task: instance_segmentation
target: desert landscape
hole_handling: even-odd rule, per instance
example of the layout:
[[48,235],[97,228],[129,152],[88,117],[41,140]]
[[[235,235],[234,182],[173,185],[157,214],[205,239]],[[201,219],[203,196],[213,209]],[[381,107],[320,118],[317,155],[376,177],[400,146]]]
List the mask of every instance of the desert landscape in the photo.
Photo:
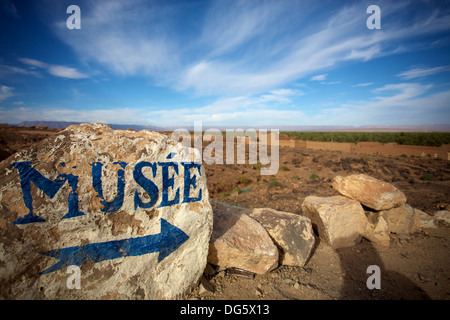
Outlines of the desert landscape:
[[[450,0],[346,1],[277,0],[141,1],[30,1],[2,0],[0,7],[0,209],[0,300],[170,300],[169,309],[156,301],[154,307],[178,315],[256,315],[277,317],[292,310],[270,306],[269,300],[287,301],[300,316],[298,300],[450,300],[450,16]],[[97,308],[103,318],[106,308]]]
[[[354,245],[344,248],[334,249],[317,235],[317,226],[313,226],[316,240],[311,256],[303,267],[281,265],[266,274],[235,275],[232,271],[208,263],[200,283],[184,298],[197,300],[248,299],[279,300],[326,300],[343,299],[347,300],[412,299],[450,299],[450,277],[449,258],[450,230],[443,220],[435,228],[421,228],[407,235],[391,233],[388,246],[375,243],[364,238]],[[362,174],[390,183],[404,193],[410,206],[433,217],[438,210],[449,209],[450,189],[450,168],[448,159],[429,157],[393,156],[376,154],[359,154],[342,151],[318,150],[294,146],[284,146],[281,142],[278,174],[271,176],[260,176],[260,164],[205,164],[207,183],[210,199],[217,204],[225,204],[247,209],[268,208],[303,216],[302,205],[308,196],[328,197],[340,194],[331,186],[335,177]],[[60,130],[43,127],[26,128],[25,127],[0,127],[0,150],[1,160],[50,136],[57,134]],[[378,265],[381,270],[381,290],[369,290],[366,285],[367,275],[366,268],[370,265]],[[291,140],[283,135],[280,139]]]

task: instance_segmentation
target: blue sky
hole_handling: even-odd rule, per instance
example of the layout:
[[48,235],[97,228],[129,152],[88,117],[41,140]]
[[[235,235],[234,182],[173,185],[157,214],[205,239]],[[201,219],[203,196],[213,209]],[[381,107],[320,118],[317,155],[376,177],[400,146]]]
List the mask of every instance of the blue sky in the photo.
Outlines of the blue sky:
[[[195,120],[208,126],[355,125],[397,125],[450,124],[450,2],[441,0],[414,1],[258,1],[254,0],[236,1],[113,1],[23,1],[1,0],[0,5],[0,122],[15,123],[30,120],[46,120],[170,126],[192,126]],[[81,8],[81,29],[68,29],[66,8],[73,3]],[[381,29],[367,29],[366,22],[370,15],[365,12],[369,5],[378,5],[381,10]]]

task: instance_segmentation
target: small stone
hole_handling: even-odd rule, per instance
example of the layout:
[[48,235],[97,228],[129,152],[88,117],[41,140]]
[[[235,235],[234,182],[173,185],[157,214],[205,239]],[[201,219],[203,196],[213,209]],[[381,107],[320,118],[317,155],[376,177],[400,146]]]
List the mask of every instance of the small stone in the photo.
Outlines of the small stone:
[[312,268],[303,268],[304,271],[309,274],[312,274],[313,270]]
[[431,280],[428,276],[421,273],[418,273],[418,275],[419,279],[423,282],[430,282]]

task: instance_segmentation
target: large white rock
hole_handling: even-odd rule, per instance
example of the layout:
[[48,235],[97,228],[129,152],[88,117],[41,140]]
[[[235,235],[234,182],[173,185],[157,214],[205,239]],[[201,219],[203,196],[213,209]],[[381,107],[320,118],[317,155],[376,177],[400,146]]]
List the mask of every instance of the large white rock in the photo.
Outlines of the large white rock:
[[386,210],[400,206],[406,203],[406,196],[394,186],[388,183],[364,174],[355,174],[344,177],[336,175],[331,186],[341,194],[347,197],[355,200],[368,207],[378,211],[382,210]]
[[367,220],[362,207],[359,202],[347,198],[343,196],[323,197],[307,196],[302,205],[303,214],[311,219],[312,223],[317,226],[319,237],[335,248],[351,246],[359,242],[366,229]]
[[[205,268],[212,226],[212,215],[204,169],[200,164],[191,162],[191,153],[189,149],[161,134],[149,131],[112,130],[109,126],[98,124],[84,124],[70,127],[30,148],[17,153],[0,164],[0,297],[8,299],[167,299],[180,298],[196,284]],[[74,289],[70,284],[76,283],[77,276],[81,289]]]

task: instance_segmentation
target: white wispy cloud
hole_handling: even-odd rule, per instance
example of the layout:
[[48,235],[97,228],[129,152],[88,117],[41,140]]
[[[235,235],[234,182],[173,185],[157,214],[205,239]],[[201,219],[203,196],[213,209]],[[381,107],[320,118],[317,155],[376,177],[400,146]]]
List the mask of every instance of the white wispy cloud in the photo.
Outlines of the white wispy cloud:
[[55,76],[65,78],[76,79],[87,78],[88,76],[78,71],[77,69],[69,67],[56,65],[52,65],[47,68],[48,73]]
[[428,68],[414,68],[404,72],[397,75],[398,76],[404,79],[412,79],[417,78],[424,77],[438,73],[448,71],[450,71],[450,65],[446,65],[448,66],[443,66]]
[[[117,124],[132,124],[136,123],[136,119],[140,119],[146,111],[145,109],[125,108],[95,109],[82,110],[82,109],[43,107],[36,108],[22,103],[22,106],[13,108],[6,107],[0,108],[0,119],[4,119],[9,123],[18,123],[32,119],[36,120],[57,121],[84,122],[97,122]],[[152,124],[152,122],[145,123],[143,120],[137,124]]]
[[312,81],[322,81],[326,80],[326,79],[328,75],[329,74],[321,74],[319,75],[313,76],[309,79]]
[[145,107],[108,108],[94,109],[44,107],[40,108],[33,108],[24,104],[19,107],[0,109],[0,119],[7,119],[8,123],[17,123],[31,119],[45,119],[49,121],[101,122],[105,123],[128,124],[132,123],[162,126],[172,126],[176,124],[190,126],[196,121],[203,121],[205,125],[226,125],[231,123],[244,126],[249,124],[248,119],[252,119],[252,123],[263,125],[273,125],[299,121],[303,118],[304,114],[301,110],[295,109],[292,99],[303,96],[303,92],[297,89],[279,88],[260,95],[239,96],[218,98],[211,103],[193,107],[186,107],[172,108],[169,113],[165,108],[156,108],[151,106]]
[[339,84],[342,82],[338,81],[333,81],[325,82],[327,81],[323,81],[319,83],[323,84],[332,85]]
[[[77,79],[88,78],[88,76],[78,71],[77,69],[60,65],[49,64],[41,61],[29,58],[19,58],[19,61],[29,66],[36,68],[44,69],[50,74],[57,77],[73,79]],[[15,71],[23,73],[21,68],[15,68]],[[28,71],[29,74],[33,71]]]
[[30,66],[40,68],[47,68],[48,65],[45,63],[34,59],[28,58],[19,58],[19,61]]
[[[286,29],[284,23],[280,22],[284,19],[292,19],[289,15],[289,9],[294,10],[296,5],[294,2],[287,5],[280,3],[276,4],[270,1],[263,1],[256,3],[243,0],[235,1],[219,1],[211,2],[212,5],[206,13],[198,44],[209,49],[208,56],[212,58],[219,58],[225,54],[232,52],[236,49],[240,50],[245,49],[245,58],[254,54],[256,50],[263,50],[263,54],[272,54],[279,49],[262,47],[252,48],[246,47],[250,43],[256,43],[263,38],[267,41],[277,36],[279,37],[281,31]],[[276,25],[278,25],[278,28],[270,28]]]
[[365,87],[370,86],[374,84],[373,82],[369,82],[365,83],[361,83],[351,86],[354,87]]
[[[40,76],[45,72],[56,77],[79,79],[92,76],[92,70],[98,69],[108,77],[108,72],[120,78],[137,77],[150,84],[177,90],[195,97],[206,95],[209,102],[187,107],[164,106],[141,108],[80,109],[43,107],[35,110],[25,103],[15,110],[0,109],[0,119],[14,119],[18,122],[32,118],[55,120],[153,124],[160,126],[178,124],[192,125],[195,120],[203,120],[205,125],[248,124],[349,124],[360,125],[378,123],[384,124],[405,122],[413,116],[426,122],[438,121],[448,114],[449,91],[431,93],[432,84],[406,83],[408,80],[448,71],[448,66],[410,69],[397,75],[405,83],[383,84],[371,91],[371,96],[362,101],[320,100],[313,101],[314,107],[301,104],[309,98],[303,91],[289,88],[295,86],[294,81],[316,81],[328,85],[339,84],[333,72],[342,63],[348,64],[415,50],[427,44],[407,40],[450,30],[448,12],[418,12],[413,16],[400,14],[412,4],[407,1],[386,3],[381,0],[383,26],[381,30],[369,30],[365,27],[367,6],[355,1],[336,6],[334,1],[288,1],[210,1],[206,9],[197,14],[186,10],[196,6],[192,3],[164,1],[149,2],[138,0],[123,1],[111,0],[106,2],[82,1],[82,30],[67,30],[64,14],[55,14],[57,21],[49,21],[59,39],[70,47],[84,67],[73,68],[24,57],[19,59],[26,67],[0,65],[0,79],[15,74]],[[5,100],[13,94],[12,87],[2,86],[0,92],[0,101]],[[375,86],[373,82],[357,83],[351,87],[362,87]],[[308,85],[302,85],[302,90],[312,93]],[[72,96],[79,96],[81,92],[71,89]],[[51,6],[65,6],[51,2]],[[80,69],[91,70],[84,74]]]
[[[191,91],[198,95],[234,95],[262,93],[295,80],[308,78],[323,82],[325,73],[314,75],[334,67],[343,61],[366,61],[385,55],[395,54],[398,50],[398,42],[412,37],[450,30],[447,14],[420,14],[406,21],[399,19],[387,19],[398,14],[408,6],[409,2],[393,3],[383,7],[383,19],[390,22],[383,23],[383,29],[374,31],[364,27],[367,17],[364,6],[354,3],[321,16],[316,22],[308,18],[308,13],[316,13],[334,3],[300,2],[271,2],[225,1],[211,2],[211,7],[189,24],[184,25],[186,32],[181,36],[174,30],[181,27],[168,21],[182,20],[185,4],[166,2],[148,4],[136,1],[109,1],[105,3],[88,3],[84,5],[82,29],[68,35],[64,19],[55,23],[57,35],[77,53],[81,61],[88,63],[98,63],[111,72],[126,76],[147,76],[159,85],[182,91]],[[412,50],[406,45],[401,50]]]
[[179,54],[177,50],[182,48],[172,48],[172,39],[168,25],[173,13],[170,7],[170,3],[164,4],[151,4],[137,0],[129,1],[87,2],[83,3],[82,28],[75,33],[68,34],[65,20],[56,21],[53,26],[56,33],[62,41],[68,43],[83,62],[96,62],[111,72],[124,76],[144,75],[150,77],[156,75],[165,74],[164,81],[170,78],[168,71],[178,67]]
[[10,97],[14,96],[13,91],[12,93],[13,89],[14,88],[3,85],[1,86],[0,87],[0,102],[4,101],[5,100]]
[[[65,108],[33,108],[23,104],[19,107],[12,108],[0,107],[0,118],[9,123],[17,123],[31,119],[42,119],[58,121],[97,122],[125,124],[131,123],[164,126],[191,126],[196,121],[202,121],[205,126],[219,126],[228,125],[245,126],[284,125],[288,124],[303,125],[319,124],[324,125],[353,125],[357,126],[374,124],[393,125],[417,123],[418,118],[422,124],[431,124],[440,123],[444,119],[450,118],[450,110],[447,105],[450,100],[450,90],[434,93],[430,93],[433,86],[429,84],[407,83],[387,84],[372,90],[372,96],[366,99],[358,101],[346,101],[327,105],[317,106],[313,112],[297,101],[292,101],[294,97],[302,97],[302,92],[291,89],[279,89],[259,95],[224,97],[219,98],[212,102],[198,107],[186,107],[172,108],[169,112],[163,108],[148,107],[130,108],[77,109]],[[10,93],[9,89],[0,89],[6,93]]]
[[448,107],[448,103],[450,96],[450,91],[444,91],[430,94],[431,84],[407,83],[400,83],[396,84],[387,84],[373,90],[373,97],[367,100],[359,101],[350,101],[341,105],[340,112],[329,118],[328,109],[327,112],[322,113],[323,121],[330,124],[348,123],[348,119],[352,119],[354,125],[379,124],[389,125],[398,124],[407,124],[414,123],[413,119],[420,119],[421,123],[426,124],[440,123],[443,117],[450,117],[450,111]]
[[33,70],[28,70],[20,67],[14,66],[4,65],[0,65],[0,78],[6,78],[10,77],[14,75],[26,75],[39,76],[38,72],[37,72]]
[[288,104],[292,102],[292,97],[305,95],[304,94],[301,90],[293,89],[278,89],[274,90],[271,90],[268,94],[264,94],[260,96],[259,101],[264,102],[270,102],[282,104]]
[[204,125],[213,126],[220,126],[233,124],[239,126],[246,126],[250,125],[249,119],[252,119],[251,125],[278,125],[295,122],[293,123],[301,122],[304,117],[304,113],[300,110],[289,108],[280,108],[279,104],[275,101],[267,101],[261,96],[241,96],[229,98],[220,98],[212,103],[198,108],[180,108],[172,110],[170,114],[164,110],[158,110],[146,112],[147,118],[156,121],[159,125],[166,126],[171,126],[175,123],[187,126],[193,125],[194,121],[202,121]]

